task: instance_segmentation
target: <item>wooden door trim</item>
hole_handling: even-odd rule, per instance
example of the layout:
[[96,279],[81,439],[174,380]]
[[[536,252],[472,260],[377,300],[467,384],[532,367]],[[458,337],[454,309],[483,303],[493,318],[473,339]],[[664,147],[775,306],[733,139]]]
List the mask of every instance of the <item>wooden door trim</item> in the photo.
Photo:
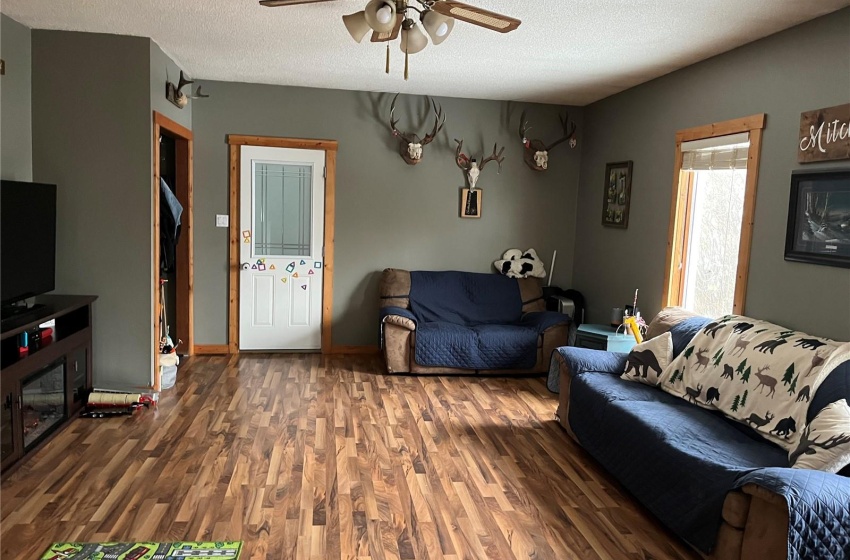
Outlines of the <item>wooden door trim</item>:
[[750,144],[747,163],[747,175],[738,260],[733,312],[737,314],[744,314],[748,277],[760,160],[762,132],[766,124],[766,114],[757,114],[750,116],[682,130],[676,133],[674,173],[662,300],[662,306],[681,305],[684,268],[685,236],[680,233],[690,219],[690,195],[693,185],[693,174],[682,172],[683,157],[682,142],[711,138],[745,132],[749,132]]
[[153,310],[153,352],[154,356],[153,389],[157,391],[161,389],[159,369],[159,320],[161,312],[160,297],[160,215],[159,211],[160,199],[160,135],[164,132],[175,138],[176,178],[175,190],[179,199],[183,199],[184,210],[181,219],[181,240],[186,242],[178,244],[177,258],[177,312],[178,322],[186,325],[187,340],[183,341],[187,355],[194,354],[194,319],[193,314],[194,284],[193,217],[193,134],[191,130],[156,111],[153,111],[153,252],[154,305]]
[[338,142],[334,140],[290,138],[270,137],[239,135],[228,135],[227,142],[230,145],[242,146],[243,145],[259,147],[270,147],[300,149],[332,151],[335,152],[338,148]]
[[227,142],[229,149],[229,210],[230,214],[229,245],[228,349],[230,353],[239,353],[239,316],[240,226],[241,146],[250,146],[318,150],[324,151],[326,171],[324,213],[323,302],[321,326],[321,354],[330,354],[332,349],[333,283],[335,235],[335,196],[337,141],[331,140],[305,139],[236,135],[227,135]]

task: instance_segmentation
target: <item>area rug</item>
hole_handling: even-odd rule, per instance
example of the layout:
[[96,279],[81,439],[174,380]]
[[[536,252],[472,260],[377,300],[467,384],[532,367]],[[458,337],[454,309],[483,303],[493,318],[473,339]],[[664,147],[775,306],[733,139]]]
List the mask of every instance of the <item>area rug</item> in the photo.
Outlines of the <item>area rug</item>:
[[112,542],[100,543],[55,543],[41,556],[41,560],[63,560],[67,559],[80,560],[202,560],[206,559],[233,560],[239,559],[243,541],[218,542],[179,542],[167,543],[145,542],[121,543]]

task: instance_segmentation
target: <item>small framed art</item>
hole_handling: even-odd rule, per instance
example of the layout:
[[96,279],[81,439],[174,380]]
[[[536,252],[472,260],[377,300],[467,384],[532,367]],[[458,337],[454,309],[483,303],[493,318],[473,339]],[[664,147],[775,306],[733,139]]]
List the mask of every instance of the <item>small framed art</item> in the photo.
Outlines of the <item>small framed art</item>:
[[631,197],[631,188],[633,161],[606,164],[605,181],[603,199],[602,225],[612,227],[627,228],[628,226]]
[[792,173],[785,251],[785,260],[839,267],[850,268],[850,170]]
[[479,189],[473,189],[463,188],[462,192],[460,208],[460,218],[481,218],[483,191]]

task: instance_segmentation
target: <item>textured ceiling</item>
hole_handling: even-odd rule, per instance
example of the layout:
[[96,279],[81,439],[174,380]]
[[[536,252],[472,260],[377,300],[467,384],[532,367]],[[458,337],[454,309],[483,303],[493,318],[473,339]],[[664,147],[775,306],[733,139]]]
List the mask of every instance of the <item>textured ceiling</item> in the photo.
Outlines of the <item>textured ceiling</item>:
[[523,25],[507,36],[459,22],[446,42],[411,56],[411,80],[403,81],[403,56],[396,42],[392,44],[392,74],[384,74],[385,46],[364,41],[360,46],[349,37],[340,17],[363,8],[368,0],[350,0],[267,9],[250,0],[2,0],[2,12],[29,27],[111,33],[151,37],[195,78],[330,88],[583,105],[667,73],[850,4],[850,0],[471,0],[475,5],[523,19]]

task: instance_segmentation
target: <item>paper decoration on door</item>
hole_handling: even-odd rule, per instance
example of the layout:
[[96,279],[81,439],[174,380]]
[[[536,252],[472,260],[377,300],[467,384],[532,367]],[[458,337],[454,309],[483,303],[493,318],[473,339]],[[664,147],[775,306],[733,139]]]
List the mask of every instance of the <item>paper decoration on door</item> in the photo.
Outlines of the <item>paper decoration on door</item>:
[[314,271],[311,269],[310,271],[309,269],[308,275],[314,275]]
[[306,261],[302,259],[300,262],[300,265],[305,265],[306,263]]
[[307,285],[305,284],[303,285],[301,285],[302,290],[307,290]]
[[258,266],[258,270],[261,271],[265,271],[266,269],[266,265],[264,264],[259,264]]
[[299,276],[297,272],[293,274],[292,277],[294,278],[298,278]]
[[242,233],[244,238],[250,238],[251,236],[251,231],[249,230],[244,230]]
[[296,264],[295,266],[295,262],[291,262],[288,266],[287,264],[286,270],[287,272],[291,273],[294,271]]
[[314,268],[318,269],[322,268],[322,264],[321,261],[315,261],[314,264]]
[[258,258],[257,263],[258,265],[263,264],[265,263],[265,259],[263,258],[259,259]]
[[274,264],[272,264],[271,266],[270,264],[269,270],[275,270],[276,268]]
[[288,280],[285,276],[281,278],[282,283],[286,284]]
[[244,242],[245,244],[249,244],[251,240],[250,237],[246,237],[245,239],[244,237]]
[[257,270],[258,268],[256,264],[255,264],[253,265],[252,265],[251,269],[253,270]]

